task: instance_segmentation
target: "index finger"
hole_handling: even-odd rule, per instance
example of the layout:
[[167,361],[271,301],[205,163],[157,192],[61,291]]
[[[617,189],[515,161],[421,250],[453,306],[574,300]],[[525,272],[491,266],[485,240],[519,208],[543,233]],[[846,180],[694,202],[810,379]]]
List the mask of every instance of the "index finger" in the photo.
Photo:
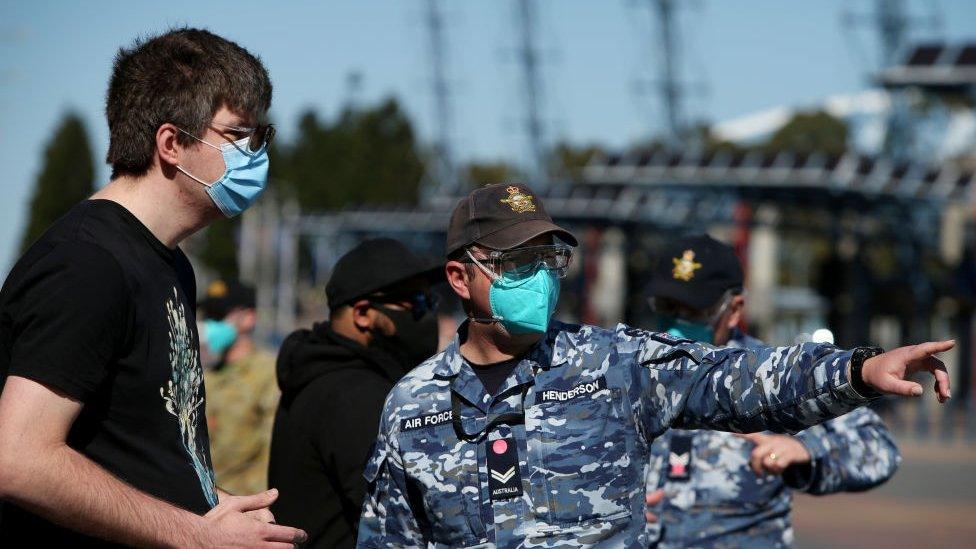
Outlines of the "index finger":
[[911,354],[913,359],[918,360],[946,351],[954,347],[956,341],[952,340],[946,340],[942,341],[921,343],[913,346]]
[[307,539],[307,535],[303,530],[291,527],[268,523],[265,527],[263,536],[265,541],[295,543],[304,543]]

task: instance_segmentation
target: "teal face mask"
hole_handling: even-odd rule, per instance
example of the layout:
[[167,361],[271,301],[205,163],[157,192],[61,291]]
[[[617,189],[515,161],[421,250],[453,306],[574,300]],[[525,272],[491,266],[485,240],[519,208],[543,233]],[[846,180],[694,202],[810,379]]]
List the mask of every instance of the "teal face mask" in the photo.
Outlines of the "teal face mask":
[[714,329],[709,324],[691,322],[684,319],[667,316],[661,316],[659,323],[659,329],[679,338],[711,344],[714,340]]
[[203,332],[203,338],[210,353],[217,356],[222,354],[236,341],[237,333],[233,325],[223,321],[208,319],[203,322],[204,327]]
[[250,138],[246,138],[230,143],[225,143],[218,147],[186,132],[183,132],[206,145],[221,151],[225,165],[225,172],[218,180],[208,183],[195,176],[180,166],[175,166],[184,174],[205,186],[208,194],[223,215],[229,218],[240,214],[254,203],[266,188],[269,165],[269,159],[266,145],[253,152],[248,149]]
[[543,333],[547,330],[550,319],[554,312],[560,292],[560,281],[555,272],[541,266],[529,273],[520,274],[512,271],[508,271],[499,276],[488,269],[468,252],[469,256],[493,281],[489,291],[489,301],[493,317],[491,321],[499,321],[511,335]]

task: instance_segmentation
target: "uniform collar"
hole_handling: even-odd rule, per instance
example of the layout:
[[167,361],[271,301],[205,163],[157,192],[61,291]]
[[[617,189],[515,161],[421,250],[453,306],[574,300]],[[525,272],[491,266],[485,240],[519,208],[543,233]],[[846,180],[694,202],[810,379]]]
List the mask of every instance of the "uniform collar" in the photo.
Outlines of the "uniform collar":
[[[534,372],[538,369],[546,370],[560,365],[568,361],[576,353],[575,334],[579,327],[566,325],[556,321],[552,321],[545,336],[532,346],[514,370],[512,375],[501,385],[499,394],[509,391],[513,387],[529,383],[534,379]],[[467,320],[459,328],[454,338],[445,350],[442,358],[433,369],[433,375],[443,378],[453,378],[452,389],[469,402],[483,411],[487,411],[493,398],[485,392],[479,379],[460,353],[460,342],[462,335],[467,328]]]

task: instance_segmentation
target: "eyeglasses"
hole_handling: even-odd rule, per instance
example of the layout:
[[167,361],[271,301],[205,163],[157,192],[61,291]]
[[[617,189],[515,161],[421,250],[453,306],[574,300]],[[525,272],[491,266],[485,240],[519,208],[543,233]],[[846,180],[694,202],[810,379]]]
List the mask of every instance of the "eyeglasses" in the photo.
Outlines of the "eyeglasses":
[[491,251],[486,258],[475,258],[469,249],[466,257],[461,259],[462,262],[484,263],[497,275],[508,273],[519,275],[532,274],[540,267],[554,272],[560,278],[564,278],[573,258],[573,249],[565,245],[540,245],[501,251]]
[[248,148],[249,152],[257,152],[263,147],[269,147],[276,133],[275,127],[271,124],[265,124],[254,127],[245,127],[229,125],[213,122],[212,125],[217,127],[214,129],[221,129],[249,137]]
[[380,306],[391,304],[410,303],[410,311],[415,321],[419,320],[429,313],[436,312],[441,298],[436,294],[421,291],[411,294],[402,295],[390,294],[376,294],[369,299],[371,305]]

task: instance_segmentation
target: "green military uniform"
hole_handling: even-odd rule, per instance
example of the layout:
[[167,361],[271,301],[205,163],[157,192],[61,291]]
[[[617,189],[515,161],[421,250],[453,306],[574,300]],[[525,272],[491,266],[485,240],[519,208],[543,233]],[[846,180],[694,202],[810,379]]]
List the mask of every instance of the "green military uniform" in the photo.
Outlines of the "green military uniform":
[[217,485],[232,494],[241,495],[254,494],[266,489],[271,430],[279,396],[275,371],[275,356],[262,349],[257,349],[242,359],[224,364],[221,368],[205,372],[207,416],[211,445],[211,453]]

